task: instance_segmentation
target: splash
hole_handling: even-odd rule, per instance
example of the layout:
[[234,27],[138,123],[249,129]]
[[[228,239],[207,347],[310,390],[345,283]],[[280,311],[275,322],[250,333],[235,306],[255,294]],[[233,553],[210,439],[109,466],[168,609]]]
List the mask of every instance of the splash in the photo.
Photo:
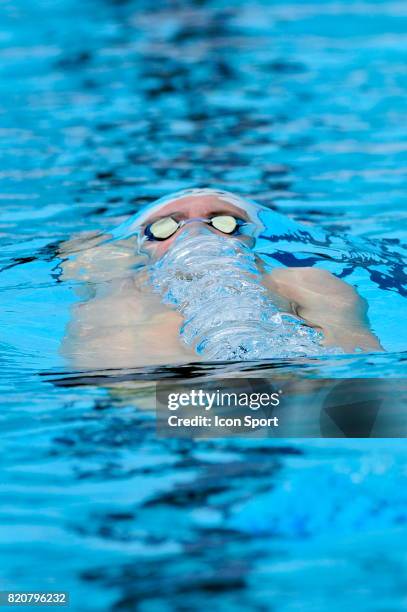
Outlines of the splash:
[[273,302],[267,290],[261,283],[261,278],[253,251],[240,241],[229,239],[210,233],[189,234],[184,231],[182,236],[162,258],[150,266],[150,280],[154,290],[161,294],[164,303],[174,306],[183,315],[184,321],[180,331],[182,338],[187,345],[194,347],[198,354],[209,360],[252,360],[276,357],[293,357],[325,354],[334,352],[321,346],[322,335],[314,330],[307,327],[291,315],[281,313]]

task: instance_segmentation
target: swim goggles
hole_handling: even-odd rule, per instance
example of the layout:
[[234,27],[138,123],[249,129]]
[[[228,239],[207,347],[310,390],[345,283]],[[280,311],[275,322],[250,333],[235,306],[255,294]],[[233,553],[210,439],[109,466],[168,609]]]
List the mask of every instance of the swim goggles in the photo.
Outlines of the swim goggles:
[[173,235],[183,226],[191,222],[200,221],[206,223],[224,234],[233,234],[237,232],[240,226],[245,224],[245,221],[230,215],[217,215],[207,219],[203,218],[196,218],[178,221],[171,217],[164,217],[150,224],[145,228],[144,233],[145,237],[150,240],[162,241],[167,239]]

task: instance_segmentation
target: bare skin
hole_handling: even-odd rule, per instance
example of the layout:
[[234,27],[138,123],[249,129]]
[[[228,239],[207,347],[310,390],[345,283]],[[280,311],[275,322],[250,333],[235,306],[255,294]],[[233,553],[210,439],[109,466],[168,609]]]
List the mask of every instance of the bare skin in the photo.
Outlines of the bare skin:
[[[66,259],[63,265],[63,279],[74,282],[74,287],[80,299],[72,308],[72,315],[62,347],[63,353],[74,367],[85,369],[117,368],[199,361],[197,354],[183,343],[178,332],[183,318],[178,312],[163,304],[158,296],[149,288],[144,274],[133,270],[139,260],[134,237],[124,241],[103,244],[77,251],[86,239],[88,247],[92,245],[92,235],[65,243],[60,256]],[[323,332],[326,345],[342,347],[346,352],[383,350],[379,342],[369,329],[366,303],[353,288],[326,271],[314,268],[279,268],[263,275],[263,283],[281,310],[297,315],[308,325]],[[227,203],[213,195],[198,197],[184,197],[163,206],[157,214],[146,220],[144,225],[170,214],[180,219],[206,218],[218,214],[231,214],[247,220],[247,213],[235,205]],[[147,243],[147,247],[155,258],[163,255],[183,229],[179,228],[177,234],[164,241]],[[231,237],[232,240],[248,240],[248,237]],[[213,232],[225,235],[212,228]]]

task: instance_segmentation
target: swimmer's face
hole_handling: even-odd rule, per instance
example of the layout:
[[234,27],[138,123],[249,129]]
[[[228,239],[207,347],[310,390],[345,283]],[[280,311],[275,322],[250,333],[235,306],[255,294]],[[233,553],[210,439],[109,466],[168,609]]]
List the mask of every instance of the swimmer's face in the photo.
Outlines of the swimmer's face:
[[177,199],[163,205],[161,209],[157,210],[146,220],[141,229],[144,240],[144,248],[153,251],[156,257],[162,257],[181,234],[188,228],[201,226],[216,234],[229,237],[233,239],[248,242],[251,238],[240,233],[239,228],[250,222],[247,212],[234,204],[227,202],[215,195],[204,195],[200,196],[188,196]]

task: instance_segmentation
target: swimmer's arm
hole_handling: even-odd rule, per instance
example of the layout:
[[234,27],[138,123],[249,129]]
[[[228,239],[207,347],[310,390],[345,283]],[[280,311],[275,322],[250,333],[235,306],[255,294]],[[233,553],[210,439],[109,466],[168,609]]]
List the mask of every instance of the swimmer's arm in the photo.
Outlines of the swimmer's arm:
[[311,326],[322,331],[325,339],[324,344],[328,346],[339,346],[347,352],[352,353],[359,349],[369,352],[383,350],[376,336],[370,331],[367,315],[367,303],[356,291],[353,287],[342,281],[327,271],[315,268],[287,268],[285,269],[276,269],[269,275],[270,283],[275,291],[290,301],[296,314]]

